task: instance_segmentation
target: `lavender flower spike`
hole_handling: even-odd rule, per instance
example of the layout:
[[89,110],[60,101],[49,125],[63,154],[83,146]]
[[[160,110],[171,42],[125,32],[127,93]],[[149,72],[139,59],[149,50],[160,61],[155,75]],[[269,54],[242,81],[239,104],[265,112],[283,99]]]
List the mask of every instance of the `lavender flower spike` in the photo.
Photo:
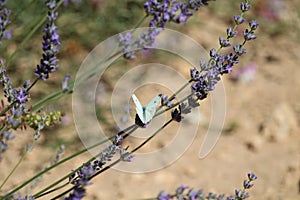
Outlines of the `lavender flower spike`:
[[59,37],[57,33],[57,26],[55,25],[55,21],[57,18],[58,14],[59,13],[54,11],[57,7],[57,5],[56,0],[49,0],[45,3],[49,10],[47,18],[48,22],[45,27],[44,30],[43,43],[42,48],[44,52],[41,59],[40,64],[36,67],[35,71],[35,75],[39,78],[43,80],[45,80],[49,78],[49,73],[55,72],[58,67],[58,60],[55,55],[59,52],[58,46],[60,46]]
[[210,0],[190,0],[187,2],[181,2],[177,0],[147,0],[144,5],[144,9],[147,15],[152,17],[152,18],[149,24],[150,27],[159,27],[164,28],[166,24],[166,23],[171,22],[180,24],[181,23],[186,23],[189,18],[193,15],[195,11],[199,10],[200,7],[208,5],[208,1],[212,1]]
[[7,1],[5,0],[0,0],[0,40],[9,32],[6,32],[6,28],[9,23],[10,25],[9,14],[10,16],[11,11],[6,8],[5,9],[5,5]]

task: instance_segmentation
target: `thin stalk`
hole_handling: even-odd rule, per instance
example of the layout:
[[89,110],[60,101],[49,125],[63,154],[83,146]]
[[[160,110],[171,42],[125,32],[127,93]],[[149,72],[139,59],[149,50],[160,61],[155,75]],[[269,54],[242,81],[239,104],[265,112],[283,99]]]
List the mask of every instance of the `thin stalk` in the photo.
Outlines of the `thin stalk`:
[[19,160],[18,162],[14,167],[9,174],[5,179],[2,184],[1,183],[0,189],[1,191],[1,189],[5,184],[8,180],[13,174],[17,168],[18,168],[21,163],[25,158],[28,152],[27,148],[25,152],[23,155]]

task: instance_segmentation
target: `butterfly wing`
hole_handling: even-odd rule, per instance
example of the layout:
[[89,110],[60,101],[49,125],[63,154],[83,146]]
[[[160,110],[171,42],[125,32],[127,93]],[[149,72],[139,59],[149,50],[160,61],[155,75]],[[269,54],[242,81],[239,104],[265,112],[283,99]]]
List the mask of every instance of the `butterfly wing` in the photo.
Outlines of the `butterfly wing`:
[[144,118],[146,123],[152,120],[152,119],[156,112],[156,108],[161,99],[161,98],[159,95],[155,97],[145,106],[144,113]]
[[144,108],[139,101],[135,94],[132,94],[132,98],[134,103],[135,103],[136,108],[136,112],[138,115],[140,119],[144,124],[146,123],[144,112],[145,109]]

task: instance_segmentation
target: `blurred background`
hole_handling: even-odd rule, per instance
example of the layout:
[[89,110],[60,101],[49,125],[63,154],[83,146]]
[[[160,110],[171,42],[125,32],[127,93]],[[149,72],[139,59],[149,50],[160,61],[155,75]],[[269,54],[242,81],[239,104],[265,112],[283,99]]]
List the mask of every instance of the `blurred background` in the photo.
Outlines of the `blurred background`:
[[[207,192],[234,194],[234,190],[242,187],[242,183],[249,171],[254,173],[259,177],[250,191],[250,199],[290,200],[299,199],[300,195],[300,136],[299,132],[300,118],[300,69],[300,2],[296,0],[285,1],[281,0],[252,1],[253,6],[245,18],[257,20],[261,25],[256,33],[257,39],[246,44],[247,54],[241,57],[240,62],[232,74],[222,77],[226,92],[227,112],[223,131],[213,151],[203,159],[199,159],[199,149],[205,136],[210,115],[210,102],[208,98],[200,105],[201,121],[197,135],[193,143],[177,161],[161,170],[143,174],[132,174],[111,170],[93,180],[93,184],[87,188],[88,199],[136,199],[154,197],[162,190],[173,193],[179,185],[187,185],[196,189],[202,188]],[[65,75],[69,74],[74,78],[82,62],[91,50],[102,41],[118,33],[134,28],[144,15],[143,6],[144,0],[90,0],[66,5],[59,8],[58,30],[62,44],[59,56],[61,68],[46,81],[38,83],[32,91],[31,98],[33,102],[60,88]],[[43,132],[34,151],[27,156],[24,162],[11,179],[5,190],[22,182],[44,167],[54,156],[60,144],[66,144],[65,156],[83,148],[72,119],[71,96],[70,95],[48,106],[45,110],[61,110],[64,114],[61,124]],[[218,48],[218,36],[225,36],[227,26],[233,26],[232,17],[239,13],[239,0],[217,0],[202,8],[184,25],[169,24],[167,28],[173,29],[186,34],[201,44],[208,52],[210,48]],[[122,60],[117,63],[102,77],[97,95],[96,109],[98,119],[108,135],[116,131],[116,124],[111,115],[109,97],[104,94],[111,94],[119,78],[130,69],[142,63],[156,62],[170,65],[185,77],[189,77],[189,64],[173,55],[160,53],[149,52],[145,54],[138,54],[137,59],[132,61]],[[8,7],[13,11],[10,28],[13,32],[13,39],[2,42],[1,57],[7,58],[35,25],[46,12],[42,1],[8,1]],[[33,70],[40,60],[42,27],[26,43],[9,64],[8,71],[15,85],[21,85],[25,80],[34,78]],[[1,164],[4,170],[0,172],[0,179],[4,178],[16,162],[27,143],[33,139],[32,130],[18,132],[16,139],[12,141],[10,148],[6,153]],[[91,155],[87,154],[44,176],[35,191],[80,165]],[[160,135],[143,149],[144,152],[156,150],[169,143],[178,127],[173,127],[164,131],[169,135]],[[130,120],[133,120],[134,113],[130,113]],[[147,100],[154,96],[148,93]],[[240,35],[236,40],[242,40]],[[147,26],[147,19],[143,25]],[[172,85],[172,78],[168,79]]]

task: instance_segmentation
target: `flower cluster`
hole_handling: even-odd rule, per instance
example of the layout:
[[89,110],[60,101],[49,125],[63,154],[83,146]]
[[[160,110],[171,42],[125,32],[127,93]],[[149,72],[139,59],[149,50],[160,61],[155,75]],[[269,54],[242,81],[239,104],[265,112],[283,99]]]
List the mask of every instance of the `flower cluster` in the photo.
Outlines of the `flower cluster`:
[[152,19],[149,24],[150,27],[160,27],[164,28],[167,22],[182,23],[186,23],[186,22],[193,14],[193,12],[199,10],[200,7],[203,6],[207,5],[209,0],[191,0],[187,3],[183,2],[181,2],[178,0],[149,0],[144,4],[144,8],[147,15],[152,16]]
[[53,111],[55,112],[45,113],[37,113],[31,112],[27,114],[26,113],[25,120],[26,124],[28,125],[36,131],[34,138],[37,139],[40,137],[40,131],[47,127],[53,126],[55,124],[61,120],[61,112],[59,111]]
[[194,189],[184,185],[177,188],[175,194],[167,194],[163,191],[160,192],[157,197],[158,200],[167,200],[176,199],[181,200],[179,199],[192,200],[206,200],[204,199],[211,200],[213,199],[218,200],[240,200],[245,199],[249,196],[246,190],[250,189],[253,185],[252,181],[256,180],[257,178],[253,173],[249,173],[248,176],[248,180],[244,180],[243,189],[241,190],[235,190],[235,195],[231,195],[226,197],[226,195],[222,194],[218,195],[210,192],[206,195],[203,191],[202,189],[195,191]]
[[[232,71],[232,67],[239,62],[238,58],[242,55],[246,53],[246,49],[244,47],[245,43],[256,38],[254,31],[258,28],[258,23],[253,20],[249,22],[249,29],[246,29],[243,31],[244,41],[240,44],[233,45],[232,50],[230,53],[223,55],[219,52],[220,49],[232,46],[230,43],[230,39],[237,36],[237,31],[229,27],[226,31],[227,35],[226,39],[220,37],[219,40],[220,48],[217,52],[214,48],[210,50],[210,59],[207,63],[203,61],[200,62],[200,71],[195,68],[191,69],[190,72],[191,80],[194,82],[191,87],[192,93],[196,95],[200,101],[201,100],[207,97],[208,92],[214,90],[216,85],[221,78],[220,77],[221,75],[229,73]],[[235,16],[234,19],[236,25],[239,25],[245,21],[241,14],[240,16]],[[241,3],[241,8],[242,14],[250,9],[250,5],[247,3]]]
[[48,22],[45,27],[44,30],[43,43],[42,48],[44,52],[41,59],[40,64],[36,67],[35,71],[35,75],[40,79],[45,80],[49,78],[49,73],[56,71],[56,70],[59,66],[58,65],[58,60],[55,55],[59,52],[58,46],[60,45],[59,36],[57,33],[57,26],[55,25],[55,21],[59,13],[54,10],[57,8],[57,4],[56,0],[49,0],[45,3],[49,10],[47,18]]

